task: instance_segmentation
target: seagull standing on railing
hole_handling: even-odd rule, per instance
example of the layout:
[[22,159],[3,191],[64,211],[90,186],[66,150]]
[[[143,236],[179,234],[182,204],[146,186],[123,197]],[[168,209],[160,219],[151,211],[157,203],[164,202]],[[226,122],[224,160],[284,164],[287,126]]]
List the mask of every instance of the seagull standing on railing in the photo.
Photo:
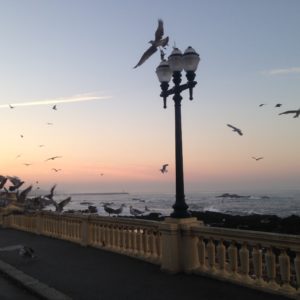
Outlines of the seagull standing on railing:
[[122,213],[123,209],[123,207],[127,206],[124,204],[121,205],[120,208],[116,209],[114,209],[110,207],[106,204],[103,205],[105,211],[109,214],[110,217],[110,214],[114,214],[118,215]]
[[130,214],[131,214],[135,216],[142,215],[144,212],[135,208],[134,209],[131,205],[130,208]]

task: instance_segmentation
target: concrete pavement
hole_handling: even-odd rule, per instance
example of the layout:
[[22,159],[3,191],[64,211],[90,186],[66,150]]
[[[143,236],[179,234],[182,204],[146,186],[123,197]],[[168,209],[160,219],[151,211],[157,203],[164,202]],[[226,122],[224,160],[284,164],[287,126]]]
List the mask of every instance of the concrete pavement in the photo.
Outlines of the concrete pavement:
[[181,274],[171,275],[161,272],[159,267],[139,260],[90,247],[85,247],[69,242],[15,230],[0,228],[0,247],[18,244],[22,244],[32,247],[36,252],[37,258],[30,260],[22,258],[15,252],[0,252],[0,259],[50,287],[59,291],[75,300],[113,300],[117,299],[144,300],[192,299],[213,300],[241,299],[246,300],[282,300],[287,298],[281,296],[269,294],[224,282],[198,276]]

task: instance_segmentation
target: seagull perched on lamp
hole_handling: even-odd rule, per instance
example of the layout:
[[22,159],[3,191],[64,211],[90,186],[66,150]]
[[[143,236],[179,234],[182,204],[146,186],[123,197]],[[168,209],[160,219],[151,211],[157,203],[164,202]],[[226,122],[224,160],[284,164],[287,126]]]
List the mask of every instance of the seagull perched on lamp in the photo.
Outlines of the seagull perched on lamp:
[[161,47],[165,48],[168,45],[169,37],[163,38],[164,32],[163,22],[160,18],[158,21],[158,25],[157,29],[155,33],[155,39],[148,42],[152,45],[144,52],[144,53],[137,64],[134,68],[136,68],[141,65],[152,55],[157,51],[157,48]]

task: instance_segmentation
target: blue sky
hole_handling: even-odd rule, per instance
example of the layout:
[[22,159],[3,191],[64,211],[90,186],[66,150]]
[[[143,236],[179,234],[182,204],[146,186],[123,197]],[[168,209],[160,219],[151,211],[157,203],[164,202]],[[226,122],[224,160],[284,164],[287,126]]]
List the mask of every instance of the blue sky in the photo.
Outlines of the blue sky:
[[[300,164],[299,119],[293,119],[291,115],[277,116],[280,111],[300,108],[300,42],[299,38],[300,2],[296,0],[250,1],[72,1],[21,1],[0,1],[1,38],[0,105],[60,98],[71,98],[77,95],[102,96],[108,99],[60,104],[57,112],[51,111],[51,105],[18,107],[13,111],[5,107],[0,109],[2,127],[8,128],[2,136],[7,141],[1,150],[0,166],[3,174],[23,176],[30,184],[37,176],[45,187],[57,182],[64,189],[95,190],[163,191],[172,193],[174,189],[174,114],[172,100],[168,99],[168,109],[163,111],[160,89],[155,70],[160,61],[158,52],[137,69],[132,69],[155,35],[158,17],[164,19],[165,35],[170,36],[169,55],[174,44],[183,51],[189,46],[193,46],[201,57],[196,79],[198,83],[194,92],[195,100],[191,103],[185,93],[182,108],[186,191],[250,189],[295,189],[299,187]],[[64,158],[54,166],[64,169],[60,174],[54,174],[49,166],[44,164],[44,158],[59,154]],[[237,136],[226,126],[227,122],[240,127],[245,133],[243,137]],[[169,174],[162,177],[158,170],[164,161],[170,164]],[[36,142],[47,145],[40,153],[35,147]],[[251,156],[265,156],[259,164],[252,160]],[[56,125],[50,128],[43,124],[52,120]],[[20,131],[26,132],[26,139],[19,140]],[[283,103],[282,109],[274,109],[275,103]],[[33,165],[27,169],[23,164],[29,161]],[[257,106],[261,103],[267,103],[262,109]],[[14,159],[22,151],[21,159]],[[98,178],[99,171],[106,175]]]

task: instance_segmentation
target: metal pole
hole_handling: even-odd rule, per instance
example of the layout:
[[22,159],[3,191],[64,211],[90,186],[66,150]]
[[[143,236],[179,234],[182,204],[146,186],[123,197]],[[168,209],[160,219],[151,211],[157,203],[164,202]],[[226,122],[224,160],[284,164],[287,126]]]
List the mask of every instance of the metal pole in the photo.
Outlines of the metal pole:
[[180,88],[181,76],[180,72],[174,72],[173,77],[173,81],[175,85],[175,91],[173,99],[175,104],[175,147],[176,169],[176,201],[173,207],[174,210],[170,217],[177,218],[185,218],[190,217],[190,213],[188,211],[188,206],[185,202],[184,187],[183,162],[182,139],[181,113],[181,102],[182,98],[180,94]]

